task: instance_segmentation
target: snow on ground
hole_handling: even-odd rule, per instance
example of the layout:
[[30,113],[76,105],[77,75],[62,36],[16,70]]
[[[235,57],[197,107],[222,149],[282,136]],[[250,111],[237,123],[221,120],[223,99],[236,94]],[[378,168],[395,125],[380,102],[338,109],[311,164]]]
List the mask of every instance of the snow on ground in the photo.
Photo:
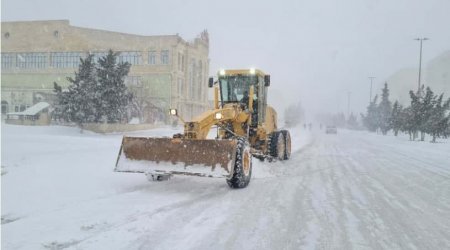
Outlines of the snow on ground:
[[[166,182],[148,182],[143,174],[114,173],[113,169],[122,138],[121,134],[102,135],[66,127],[33,127],[2,125],[2,249],[314,249],[450,249],[450,141],[433,144],[426,142],[411,142],[405,137],[384,136],[362,132],[340,130],[337,135],[327,135],[319,130],[310,132],[298,128],[292,129],[293,151],[291,161],[268,163],[253,159],[254,174],[249,187],[239,190],[230,190],[223,179],[177,176]],[[169,136],[180,131],[171,127],[127,134],[149,136]]]

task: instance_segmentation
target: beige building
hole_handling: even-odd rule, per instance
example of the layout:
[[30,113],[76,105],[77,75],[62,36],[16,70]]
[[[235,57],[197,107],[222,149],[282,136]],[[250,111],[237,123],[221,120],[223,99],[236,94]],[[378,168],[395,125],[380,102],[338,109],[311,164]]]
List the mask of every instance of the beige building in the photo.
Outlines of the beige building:
[[79,65],[80,59],[91,53],[97,58],[106,54],[109,49],[120,53],[119,62],[130,62],[132,66],[126,82],[128,86],[136,95],[144,111],[143,115],[146,122],[162,121],[169,122],[167,111],[170,107],[178,108],[184,118],[189,119],[208,108],[208,93],[207,80],[209,69],[209,42],[208,33],[204,31],[190,43],[178,35],[150,36],[136,35],[71,26],[68,20],[56,21],[34,21],[2,22],[1,53],[1,92],[2,115],[11,112],[20,112],[37,103],[43,101],[52,102],[53,96],[53,81],[66,88],[69,84],[65,77],[73,76]]

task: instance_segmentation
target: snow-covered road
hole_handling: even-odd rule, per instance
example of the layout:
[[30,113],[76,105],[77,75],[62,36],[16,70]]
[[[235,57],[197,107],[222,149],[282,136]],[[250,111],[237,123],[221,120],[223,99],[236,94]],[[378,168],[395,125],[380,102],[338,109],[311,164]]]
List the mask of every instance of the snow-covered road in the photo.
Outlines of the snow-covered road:
[[[295,149],[289,162],[261,163],[254,158],[254,178],[246,189],[230,190],[223,179],[177,176],[167,182],[148,182],[142,174],[112,173],[122,135],[99,135],[91,133],[79,134],[76,129],[59,127],[38,128],[2,125],[2,249],[260,249],[450,249],[450,140],[443,143],[411,142],[404,138],[376,135],[363,132],[339,131],[339,135],[327,135],[320,131],[310,132],[297,129],[292,132]],[[172,128],[145,132],[148,135],[172,134]]]

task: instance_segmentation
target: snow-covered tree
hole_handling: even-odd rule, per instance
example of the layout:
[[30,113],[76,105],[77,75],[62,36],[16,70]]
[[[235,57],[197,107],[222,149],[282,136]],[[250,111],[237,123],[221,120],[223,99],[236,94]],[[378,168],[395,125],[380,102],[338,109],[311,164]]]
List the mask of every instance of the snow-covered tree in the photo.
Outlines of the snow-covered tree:
[[401,117],[400,120],[402,121],[401,130],[402,131],[408,133],[409,135],[410,140],[414,140],[416,135],[417,128],[415,119],[411,106],[407,106],[401,113]]
[[59,86],[55,81],[54,84],[54,91],[56,95],[56,99],[54,105],[54,109],[52,113],[52,117],[57,121],[61,121],[61,120],[65,121],[69,121],[71,120],[70,116],[70,112],[68,112],[68,105],[70,96],[69,95],[68,91],[63,91],[61,86]]
[[426,123],[426,132],[432,136],[432,142],[436,142],[436,138],[441,137],[448,137],[448,132],[450,115],[445,115],[449,109],[450,105],[450,99],[443,102],[443,93],[433,102],[433,106],[430,112],[430,114]]
[[103,117],[105,117],[108,123],[113,123],[120,122],[127,118],[127,109],[132,100],[133,96],[127,89],[125,82],[125,78],[128,74],[131,66],[128,62],[117,62],[118,53],[109,50],[108,54],[98,60],[97,74],[98,80],[98,87],[96,90],[96,96],[102,101],[99,105],[101,108],[101,113]]
[[[408,132],[412,133],[412,140],[414,140],[417,138],[418,132],[422,125],[422,101],[420,93],[424,93],[421,91],[415,92],[411,90],[410,93],[411,103],[409,107],[410,116],[407,121],[408,125],[407,126],[409,131]],[[423,86],[422,89],[423,90]]]
[[395,102],[392,109],[390,120],[390,126],[393,130],[394,131],[394,135],[397,136],[399,131],[401,131],[405,122],[404,110],[403,109],[402,105],[399,104],[398,101],[395,101]]
[[429,129],[428,128],[429,123],[428,122],[434,110],[434,106],[437,98],[433,92],[430,87],[427,87],[425,92],[425,96],[421,99],[420,118],[420,122],[419,129],[421,133],[421,141],[424,141],[425,137],[425,132],[426,134]]
[[95,64],[93,55],[88,55],[86,59],[80,59],[81,63],[78,70],[75,74],[74,78],[68,77],[67,79],[71,84],[68,89],[63,91],[61,87],[56,83],[54,83],[54,90],[57,97],[55,115],[67,121],[74,122],[82,127],[84,123],[100,122],[105,121],[112,123],[116,122],[120,122],[127,118],[127,108],[133,96],[127,89],[124,83],[124,79],[129,71],[130,63],[117,63],[117,58],[118,54],[110,50],[107,55],[99,59],[98,64]]
[[96,84],[96,79],[95,64],[93,61],[93,56],[89,55],[86,59],[80,59],[81,63],[77,72],[75,72],[75,78],[67,77],[67,80],[71,83],[67,91],[63,91],[61,87],[55,82],[54,85],[54,90],[57,96],[56,107],[57,113],[65,120],[72,121],[79,125],[84,123],[96,121],[97,108],[94,103],[95,95],[94,89]]
[[376,95],[373,100],[369,105],[367,108],[367,112],[366,115],[361,115],[362,117],[363,124],[369,131],[376,132],[379,127],[380,120],[379,116],[379,112],[377,103],[378,95]]
[[382,98],[380,103],[378,106],[379,123],[379,127],[383,135],[386,135],[387,133],[390,129],[390,121],[392,109],[390,100],[389,99],[389,91],[387,83],[385,83],[384,87],[382,90]]

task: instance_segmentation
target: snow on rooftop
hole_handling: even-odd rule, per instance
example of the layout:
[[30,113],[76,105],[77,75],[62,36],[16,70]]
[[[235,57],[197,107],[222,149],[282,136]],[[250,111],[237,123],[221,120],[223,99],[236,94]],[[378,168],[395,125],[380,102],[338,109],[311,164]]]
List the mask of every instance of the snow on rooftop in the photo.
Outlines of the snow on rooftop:
[[16,112],[8,113],[8,115],[35,115],[42,111],[50,106],[50,104],[46,102],[40,102],[36,104],[25,110],[21,112]]

